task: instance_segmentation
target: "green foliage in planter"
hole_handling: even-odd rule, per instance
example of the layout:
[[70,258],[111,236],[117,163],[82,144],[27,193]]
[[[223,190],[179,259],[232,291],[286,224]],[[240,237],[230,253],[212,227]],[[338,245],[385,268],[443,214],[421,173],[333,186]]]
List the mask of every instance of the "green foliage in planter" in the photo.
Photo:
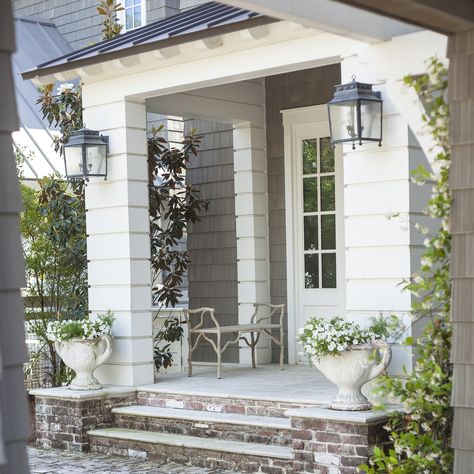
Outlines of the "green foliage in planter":
[[47,336],[48,322],[58,318],[81,319],[87,312],[87,268],[85,214],[83,194],[80,185],[74,192],[70,190],[65,182],[56,177],[46,177],[37,181],[38,190],[22,184],[21,189],[24,209],[20,216],[20,231],[22,239],[26,271],[26,282],[25,295],[26,315],[30,329],[38,338],[40,345],[39,354],[45,354],[51,363],[52,371],[49,375],[53,385],[59,385],[67,379],[66,369],[55,352],[53,343]]
[[309,357],[320,357],[328,355],[338,356],[344,351],[354,345],[369,343],[374,342],[379,336],[369,328],[361,328],[357,323],[346,321],[340,317],[335,317],[329,320],[317,317],[308,319],[304,327],[300,329],[298,339],[303,345],[304,350]]
[[396,335],[403,330],[400,322],[396,316],[381,316],[371,318],[369,327],[365,328],[354,322],[345,320],[341,317],[335,317],[329,320],[317,317],[309,318],[304,327],[299,330],[298,340],[302,343],[304,351],[310,359],[315,356],[320,357],[328,355],[332,355],[336,356],[352,346],[371,343],[380,339],[385,340]]
[[74,338],[84,340],[93,340],[104,335],[111,335],[111,329],[114,319],[115,319],[113,313],[109,310],[104,314],[100,314],[93,318],[90,317],[82,319],[66,319],[57,319],[49,322],[47,329],[47,336],[50,341],[66,341]]
[[[175,307],[182,295],[181,289],[184,276],[189,268],[189,258],[187,249],[180,249],[179,245],[189,225],[200,220],[200,214],[208,209],[208,201],[201,196],[200,190],[186,182],[186,170],[191,159],[197,157],[197,151],[200,141],[194,130],[185,136],[180,149],[170,146],[166,139],[159,135],[160,128],[152,128],[148,143],[150,230],[151,240],[151,265],[153,273],[152,297],[153,307]],[[179,319],[172,317],[163,324],[155,338],[154,359],[157,370],[171,366],[172,362],[171,343],[180,340],[184,334]]]
[[451,196],[448,183],[450,159],[449,132],[449,107],[446,99],[447,85],[447,70],[436,58],[430,60],[427,75],[405,78],[405,83],[418,93],[424,106],[423,118],[439,149],[431,172],[419,167],[413,179],[422,185],[428,180],[434,182],[432,194],[428,204],[427,214],[440,221],[440,229],[433,235],[428,235],[429,230],[419,225],[420,231],[427,235],[420,269],[404,287],[413,294],[413,316],[417,321],[421,319],[427,322],[421,337],[416,341],[409,337],[405,343],[414,347],[418,356],[412,373],[403,378],[383,377],[378,391],[382,396],[400,398],[404,407],[404,414],[393,416],[387,426],[394,447],[387,452],[377,447],[368,465],[360,466],[362,472],[404,474],[427,473],[432,474],[451,473],[453,469],[453,452],[451,448],[452,412],[450,405],[452,386],[452,366],[450,362],[451,336],[450,310],[451,284],[449,274],[449,261],[451,246],[449,227]]

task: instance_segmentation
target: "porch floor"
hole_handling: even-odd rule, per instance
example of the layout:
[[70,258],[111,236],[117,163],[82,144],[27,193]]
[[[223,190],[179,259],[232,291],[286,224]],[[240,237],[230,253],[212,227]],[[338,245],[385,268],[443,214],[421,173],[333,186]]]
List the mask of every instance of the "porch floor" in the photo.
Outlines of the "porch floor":
[[337,392],[336,386],[331,383],[315,368],[302,365],[287,365],[282,372],[278,365],[259,365],[256,369],[246,366],[223,366],[222,379],[216,379],[216,368],[212,366],[193,367],[193,375],[190,379],[185,373],[175,373],[161,375],[155,384],[138,387],[138,390],[163,393],[187,395],[258,400],[269,400],[281,402],[326,405],[334,398]]

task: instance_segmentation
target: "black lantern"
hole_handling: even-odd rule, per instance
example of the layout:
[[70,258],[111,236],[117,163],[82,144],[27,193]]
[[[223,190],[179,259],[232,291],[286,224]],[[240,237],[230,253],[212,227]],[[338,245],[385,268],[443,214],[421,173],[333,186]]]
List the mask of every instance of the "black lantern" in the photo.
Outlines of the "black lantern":
[[372,90],[372,85],[355,81],[355,75],[350,83],[335,86],[335,91],[333,99],[328,104],[328,110],[331,140],[332,144],[350,142],[354,145],[352,146],[353,150],[357,141],[361,146],[363,142],[378,142],[381,147],[382,135],[382,113],[383,101],[381,97],[381,93]]
[[75,179],[82,178],[88,181],[90,177],[104,177],[106,180],[107,172],[107,163],[108,137],[101,136],[98,131],[83,128],[71,133],[68,143],[64,147],[64,155],[66,175],[69,179]]

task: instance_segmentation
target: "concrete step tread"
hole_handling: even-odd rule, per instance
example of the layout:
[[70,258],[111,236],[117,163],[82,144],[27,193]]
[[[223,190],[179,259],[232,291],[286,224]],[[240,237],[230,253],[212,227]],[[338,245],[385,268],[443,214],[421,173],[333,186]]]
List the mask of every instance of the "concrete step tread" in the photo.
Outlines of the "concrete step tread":
[[186,409],[166,408],[143,405],[132,405],[123,407],[113,408],[111,412],[118,415],[141,416],[192,421],[206,423],[221,423],[239,425],[264,427],[267,428],[287,430],[291,429],[291,423],[289,418],[282,418],[228,413],[190,410]]
[[293,459],[293,453],[292,448],[281,446],[259,444],[208,438],[202,438],[175,434],[150,432],[146,431],[117,428],[93,429],[87,433],[92,437],[102,437],[116,439],[142,442],[175,446],[180,447],[200,449],[238,454],[275,458],[289,460]]

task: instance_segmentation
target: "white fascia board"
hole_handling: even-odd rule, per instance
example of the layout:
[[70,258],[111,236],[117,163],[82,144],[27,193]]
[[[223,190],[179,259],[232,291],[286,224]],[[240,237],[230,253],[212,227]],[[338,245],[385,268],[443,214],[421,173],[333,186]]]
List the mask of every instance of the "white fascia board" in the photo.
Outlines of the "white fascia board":
[[305,26],[317,28],[321,30],[344,35],[357,39],[369,42],[387,41],[396,36],[418,31],[420,28],[354,7],[331,0],[220,0],[225,3],[261,13],[268,16],[301,24]]
[[343,54],[352,54],[365,44],[352,39],[310,29],[295,34],[288,31],[288,23],[282,22],[271,26],[275,34],[256,42],[246,42],[246,47],[238,43],[238,37],[231,35],[222,48],[218,48],[216,53],[210,54],[203,52],[196,54],[196,50],[184,52],[177,57],[161,65],[148,64],[146,70],[138,70],[112,77],[105,75],[84,81],[83,92],[84,107],[120,100],[124,97],[141,100],[173,93],[191,91],[196,89],[263,77],[269,75],[339,63]]

